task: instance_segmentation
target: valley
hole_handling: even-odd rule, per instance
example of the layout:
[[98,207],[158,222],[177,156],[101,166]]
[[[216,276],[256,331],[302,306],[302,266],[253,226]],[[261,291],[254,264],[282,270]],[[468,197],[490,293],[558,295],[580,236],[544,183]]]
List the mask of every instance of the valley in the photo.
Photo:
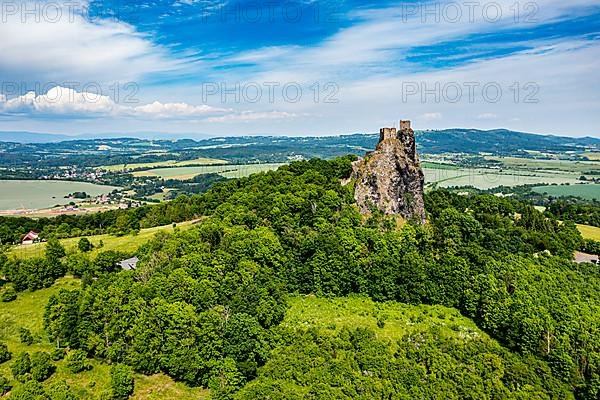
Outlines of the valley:
[[[68,213],[86,213],[122,207],[128,207],[174,199],[179,195],[201,193],[218,181],[245,177],[255,173],[273,170],[289,162],[315,157],[328,158],[350,154],[361,156],[375,142],[375,136],[367,133],[332,137],[237,137],[178,141],[130,139],[97,139],[38,144],[0,143],[0,177],[5,195],[0,203],[5,215],[25,214],[40,217]],[[422,156],[427,189],[438,187],[449,188],[470,187],[486,190],[501,186],[552,185],[544,191],[551,195],[581,196],[590,199],[598,199],[598,192],[593,184],[600,175],[600,162],[594,154],[600,154],[600,140],[586,138],[578,140],[548,136],[534,144],[531,134],[507,131],[454,130],[441,131],[416,131],[417,146]],[[100,202],[88,202],[75,209],[63,207],[71,202],[63,197],[74,191],[85,191],[86,186],[91,197],[118,189],[116,194]],[[468,138],[461,151],[456,153],[450,138]],[[498,146],[496,140],[509,141],[513,146]],[[50,179],[70,180],[65,184]],[[23,179],[40,181],[19,183]],[[55,205],[64,206],[52,210]]]
[[[183,152],[153,151],[135,159],[161,157],[166,160],[80,166],[86,185],[115,184],[93,207],[87,192],[77,204],[81,211],[0,216],[0,391],[10,400],[22,393],[65,393],[67,400],[112,398],[119,378],[127,380],[127,399],[206,399],[231,400],[329,398],[387,398],[401,392],[410,398],[501,398],[584,399],[593,386],[577,362],[581,350],[593,360],[600,351],[595,333],[582,350],[576,342],[575,322],[594,333],[600,304],[595,256],[600,253],[600,209],[596,192],[599,166],[587,153],[568,153],[567,159],[545,156],[422,153],[422,172],[408,120],[402,130],[383,129],[376,149],[360,162],[355,154],[322,159],[272,152],[269,159],[253,160],[253,145],[244,145],[230,153],[246,159],[190,155],[189,160],[173,158]],[[75,161],[67,156],[61,165],[4,169],[12,174],[46,174]],[[66,189],[77,187],[70,181],[57,181]],[[53,180],[28,181],[52,186]]]

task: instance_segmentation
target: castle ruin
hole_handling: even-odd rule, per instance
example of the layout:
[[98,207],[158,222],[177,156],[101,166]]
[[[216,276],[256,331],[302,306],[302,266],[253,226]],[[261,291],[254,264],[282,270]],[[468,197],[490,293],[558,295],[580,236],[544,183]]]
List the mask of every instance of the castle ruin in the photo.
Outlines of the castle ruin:
[[399,129],[393,128],[381,128],[379,142],[375,150],[367,153],[366,157],[355,162],[353,176],[356,180],[355,193],[355,199],[362,213],[369,214],[375,207],[387,215],[401,215],[404,219],[425,223],[425,214],[423,194],[424,184],[424,177],[416,149],[416,143],[414,133],[409,120],[400,120]]

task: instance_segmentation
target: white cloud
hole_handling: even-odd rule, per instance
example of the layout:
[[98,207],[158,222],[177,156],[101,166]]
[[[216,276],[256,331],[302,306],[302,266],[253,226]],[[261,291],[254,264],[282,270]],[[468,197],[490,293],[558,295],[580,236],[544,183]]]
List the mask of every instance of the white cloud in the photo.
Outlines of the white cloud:
[[26,114],[77,114],[81,115],[90,114],[101,114],[105,115],[113,113],[118,109],[118,105],[113,102],[110,97],[88,92],[81,93],[69,88],[57,86],[52,88],[45,94],[37,95],[33,92],[29,92],[24,95],[7,100],[0,108],[1,112],[9,114],[13,113]]
[[[353,79],[380,74],[395,74],[400,69],[408,72],[415,66],[407,64],[404,58],[410,49],[420,46],[433,45],[477,34],[496,32],[503,29],[527,30],[541,25],[575,17],[589,12],[589,8],[598,5],[597,0],[574,0],[568,3],[561,0],[540,0],[528,5],[537,6],[536,11],[529,8],[521,11],[516,19],[514,10],[516,6],[524,8],[524,4],[516,3],[512,0],[499,0],[491,3],[500,7],[499,19],[495,21],[493,12],[496,6],[484,9],[484,4],[470,2],[476,4],[471,18],[469,6],[464,3],[447,0],[416,3],[419,10],[415,15],[407,12],[408,3],[387,8],[365,9],[352,13],[350,17],[360,22],[339,31],[316,46],[273,46],[249,50],[229,58],[226,62],[250,63],[258,75],[250,80],[306,83],[324,79],[335,79],[338,83],[346,77]],[[435,6],[442,7],[447,4],[459,5],[463,15],[456,23],[443,11],[431,15],[425,12]],[[539,22],[525,22],[528,17]],[[472,49],[474,54],[480,53],[481,49]]]
[[218,113],[226,112],[231,110],[213,107],[206,105],[196,106],[185,103],[165,103],[165,104],[155,101],[153,103],[141,106],[134,107],[133,110],[135,115],[142,116],[146,115],[157,118],[187,117],[208,115]]
[[41,4],[40,2],[24,2],[13,3],[19,10],[14,15],[6,13],[2,15],[3,20],[0,24],[0,74],[4,82],[26,83],[28,89],[33,90],[36,83],[42,86],[52,83],[78,82],[82,86],[90,82],[109,85],[116,82],[122,83],[139,80],[147,74],[176,70],[181,67],[180,63],[172,59],[165,48],[154,44],[149,38],[139,34],[133,26],[113,20],[91,20],[65,6],[66,2],[57,2],[52,4],[60,7],[60,18],[56,19],[56,13],[38,11],[37,15],[24,15],[19,9]]
[[426,113],[422,115],[422,119],[423,118],[426,120],[438,120],[442,118],[442,114],[438,112],[435,112],[431,113]]
[[54,117],[83,118],[104,116],[167,119],[173,119],[191,117],[204,117],[218,115],[230,111],[230,110],[203,105],[197,106],[184,103],[163,103],[156,101],[150,104],[135,106],[117,104],[108,96],[87,92],[79,92],[71,88],[57,86],[50,89],[46,94],[37,95],[33,92],[29,92],[24,95],[10,99],[0,104],[0,113],[6,115],[17,114],[35,117]]
[[217,122],[245,122],[267,120],[276,120],[294,118],[299,116],[297,114],[279,111],[260,112],[248,111],[244,111],[236,114],[231,114],[218,117],[212,117],[207,119],[207,121],[212,123]]

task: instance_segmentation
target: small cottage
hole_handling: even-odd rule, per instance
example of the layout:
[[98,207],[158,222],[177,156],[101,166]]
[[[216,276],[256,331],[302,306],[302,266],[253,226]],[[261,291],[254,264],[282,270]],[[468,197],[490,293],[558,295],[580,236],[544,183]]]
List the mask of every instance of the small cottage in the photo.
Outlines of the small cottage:
[[31,231],[26,235],[24,236],[21,243],[24,245],[29,245],[34,243],[38,239],[39,235],[39,234],[33,231]]

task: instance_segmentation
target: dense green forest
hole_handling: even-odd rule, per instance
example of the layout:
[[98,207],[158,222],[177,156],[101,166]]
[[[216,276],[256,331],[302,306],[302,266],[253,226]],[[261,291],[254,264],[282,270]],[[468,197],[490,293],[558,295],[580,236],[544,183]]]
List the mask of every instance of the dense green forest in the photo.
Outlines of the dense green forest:
[[[105,252],[92,259],[84,252],[66,255],[56,240],[47,244],[45,257],[26,260],[0,259],[8,286],[16,291],[39,289],[67,272],[83,278],[82,290],[60,292],[46,304],[44,323],[49,339],[59,347],[148,374],[160,371],[188,384],[209,387],[214,399],[318,399],[433,398],[596,399],[600,397],[600,279],[596,265],[572,263],[572,254],[584,243],[574,223],[540,213],[528,203],[486,194],[463,197],[441,189],[426,194],[427,225],[415,225],[378,214],[363,217],[354,205],[352,184],[342,186],[339,181],[350,176],[352,156],[326,161],[316,159],[282,166],[279,170],[215,184],[207,193],[154,206],[76,217],[66,217],[54,223],[34,221],[57,231],[93,229],[123,231],[204,216],[202,222],[191,229],[158,235],[136,253],[140,260],[136,271],[116,271],[115,262],[128,254]],[[394,341],[379,339],[376,328],[350,327],[331,332],[317,327],[284,324],[290,299],[301,294],[322,297],[363,295],[377,302],[395,301],[411,305],[440,305],[456,309],[499,343],[442,333],[433,325]],[[377,327],[386,326],[384,317]]]

